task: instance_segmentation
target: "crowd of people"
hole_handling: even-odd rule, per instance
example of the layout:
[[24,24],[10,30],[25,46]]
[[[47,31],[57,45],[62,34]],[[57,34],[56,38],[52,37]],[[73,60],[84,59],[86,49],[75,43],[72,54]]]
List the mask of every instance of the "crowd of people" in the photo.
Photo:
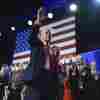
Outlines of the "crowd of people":
[[[41,100],[43,97],[45,100],[45,98],[58,100],[64,100],[64,95],[66,95],[71,96],[69,100],[79,100],[80,99],[82,94],[85,94],[89,87],[88,85],[91,80],[98,80],[99,78],[96,73],[95,68],[96,67],[94,63],[91,65],[84,63],[83,59],[80,59],[80,62],[74,62],[71,60],[68,61],[70,62],[60,63],[55,63],[54,59],[53,61],[54,61],[52,66],[54,67],[48,70],[47,67],[42,68],[39,70],[38,68],[38,74],[37,72],[34,74],[33,79],[29,81],[21,80],[15,80],[13,79],[12,81],[10,80],[7,81],[3,80],[0,81],[0,100],[12,100],[13,98],[17,100],[28,100],[24,98],[28,98],[30,97],[32,98],[30,99],[35,98],[35,100]],[[65,88],[69,91],[69,95],[64,93]],[[54,54],[59,54],[58,51]],[[28,90],[28,97],[27,94],[25,94]],[[53,58],[56,60],[57,56],[56,58]],[[47,65],[48,64],[44,65],[47,66]],[[65,83],[66,87],[64,85]],[[58,50],[57,48],[56,50]],[[37,62],[36,64],[38,64]],[[20,72],[22,72],[21,70]],[[41,99],[39,99],[40,97]]]

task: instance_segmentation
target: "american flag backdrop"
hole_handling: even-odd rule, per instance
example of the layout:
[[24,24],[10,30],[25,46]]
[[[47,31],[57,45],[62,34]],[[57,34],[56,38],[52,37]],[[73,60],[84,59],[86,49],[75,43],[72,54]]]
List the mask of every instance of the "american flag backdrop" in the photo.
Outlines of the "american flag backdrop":
[[50,45],[52,48],[52,46],[56,46],[60,48],[60,54],[62,58],[69,55],[76,54],[77,50],[77,43],[76,34],[77,36],[76,31],[76,18],[75,16],[71,16],[71,17],[66,18],[62,20],[58,21],[54,23],[52,23],[48,25],[46,25],[40,28],[41,31],[46,30],[50,30],[51,34],[51,39],[50,43],[51,41]]
[[[76,43],[77,45],[76,34],[77,36],[76,31],[76,17],[74,16],[70,16],[72,17],[65,18],[59,21],[57,21],[53,23],[51,23],[47,25],[41,27],[40,30],[50,30],[51,34],[51,39],[50,43],[51,41],[50,45],[51,47],[55,45],[56,46],[60,47],[61,49],[60,54],[62,57],[66,55],[73,54],[75,54],[77,52],[77,48]],[[17,33],[16,42],[16,48],[13,61],[14,65],[16,63],[20,63],[29,62],[30,60],[30,52],[31,54],[30,46],[28,42],[28,40],[29,36],[32,31],[33,30],[27,30],[23,32],[19,32]]]
[[22,63],[31,61],[30,60],[30,52],[31,54],[30,46],[28,42],[29,37],[32,31],[33,30],[25,30],[22,32],[18,32],[16,38],[16,47],[15,52],[13,58],[13,64],[18,63]]

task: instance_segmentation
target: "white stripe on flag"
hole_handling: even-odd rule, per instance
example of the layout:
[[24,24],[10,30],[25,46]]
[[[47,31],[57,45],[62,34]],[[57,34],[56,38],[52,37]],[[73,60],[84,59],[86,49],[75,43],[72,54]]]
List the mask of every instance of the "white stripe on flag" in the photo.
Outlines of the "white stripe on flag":
[[71,48],[63,50],[60,51],[60,55],[68,55],[66,54],[76,53],[76,47],[72,48]]
[[61,32],[71,30],[69,29],[74,29],[76,26],[76,24],[73,24],[69,25],[62,27],[58,29],[52,29],[52,33],[50,34],[56,34]]
[[18,53],[15,53],[13,57],[16,58],[17,57],[26,55],[31,54],[31,51],[29,50],[27,51],[22,52]]
[[69,46],[75,44],[76,44],[76,39],[71,39],[73,40],[66,41],[59,43],[55,43],[51,45],[51,47],[54,46],[62,47]]
[[27,57],[27,58],[15,59],[13,60],[13,64],[19,63],[30,62],[30,57]]
[[63,20],[53,23],[52,23],[48,25],[46,25],[40,28],[40,30],[44,30],[51,29],[51,27],[59,26],[59,25],[71,22],[71,21],[75,21],[76,18],[74,17],[76,16],[72,16],[72,17],[67,18]]
[[51,39],[51,42],[58,41],[56,40],[61,40],[66,38],[67,39],[68,38],[76,35],[76,32],[74,31],[67,33],[62,34],[64,33],[61,33],[61,34],[57,36],[53,36]]

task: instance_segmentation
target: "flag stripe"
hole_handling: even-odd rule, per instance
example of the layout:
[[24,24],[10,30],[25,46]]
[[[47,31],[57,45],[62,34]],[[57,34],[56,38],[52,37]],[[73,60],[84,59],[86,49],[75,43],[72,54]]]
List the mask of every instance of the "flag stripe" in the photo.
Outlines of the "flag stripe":
[[28,51],[20,52],[21,53],[16,53],[14,54],[14,58],[18,58],[17,57],[30,54],[31,52],[29,49]]
[[66,37],[62,39],[56,40],[50,43],[53,44],[57,43],[61,43],[65,41],[66,41],[66,42],[71,40],[74,39],[75,36],[71,36],[73,37],[66,38]]
[[70,46],[68,45],[76,44],[76,39],[72,39],[72,40],[61,42],[63,43],[55,43],[50,46],[55,46],[55,45],[59,47]]
[[66,49],[60,51],[60,55],[63,55],[66,54],[64,55],[72,53],[76,53],[76,47],[72,48]]
[[76,24],[70,24],[72,25],[61,27],[63,28],[56,29],[52,29],[52,34],[56,34],[60,32],[65,31],[72,29],[74,29],[76,26]]
[[77,43],[75,44],[74,44],[67,46],[61,47],[60,50],[64,50],[64,49],[76,47]]
[[69,26],[71,24],[75,24],[75,20],[70,21],[72,22],[67,22],[66,24],[66,22],[62,24],[52,27],[52,28],[57,29],[58,29],[65,26]]
[[31,57],[31,52],[30,54],[25,54],[17,57],[14,59],[21,59],[29,57]]
[[30,62],[30,57],[27,57],[27,58],[15,59],[13,60],[13,64],[19,63]]
[[63,36],[69,37],[70,36],[75,33],[76,33],[75,30],[76,29],[70,29],[72,30],[64,31],[60,32],[56,34],[54,34],[50,35],[54,38],[51,39],[52,42],[52,39],[57,38]]
[[67,18],[63,20],[55,22],[56,23],[52,23],[48,25],[46,25],[40,28],[40,30],[47,30],[45,29],[49,28],[61,25],[61,24],[71,22],[69,21],[74,21],[76,19],[75,16],[74,16]]

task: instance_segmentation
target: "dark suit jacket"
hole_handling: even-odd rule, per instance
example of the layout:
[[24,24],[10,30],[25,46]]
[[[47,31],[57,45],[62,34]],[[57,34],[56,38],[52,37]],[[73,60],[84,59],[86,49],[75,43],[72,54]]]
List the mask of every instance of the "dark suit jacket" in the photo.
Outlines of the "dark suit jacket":
[[56,92],[55,86],[56,88],[56,83],[55,78],[56,74],[50,71],[47,71],[44,67],[46,59],[46,56],[44,52],[43,43],[38,39],[36,35],[34,37],[33,33],[34,34],[33,32],[30,36],[29,42],[31,47],[32,52],[31,56],[32,54],[31,58],[31,62],[29,66],[33,67],[32,68],[32,85],[34,92],[35,90],[34,95],[35,95],[36,91],[38,91],[38,93],[36,95],[40,96],[38,95],[40,95],[41,100],[49,100],[50,96],[52,99],[52,100],[56,100],[52,98],[54,97],[54,98],[56,97],[55,90]]

